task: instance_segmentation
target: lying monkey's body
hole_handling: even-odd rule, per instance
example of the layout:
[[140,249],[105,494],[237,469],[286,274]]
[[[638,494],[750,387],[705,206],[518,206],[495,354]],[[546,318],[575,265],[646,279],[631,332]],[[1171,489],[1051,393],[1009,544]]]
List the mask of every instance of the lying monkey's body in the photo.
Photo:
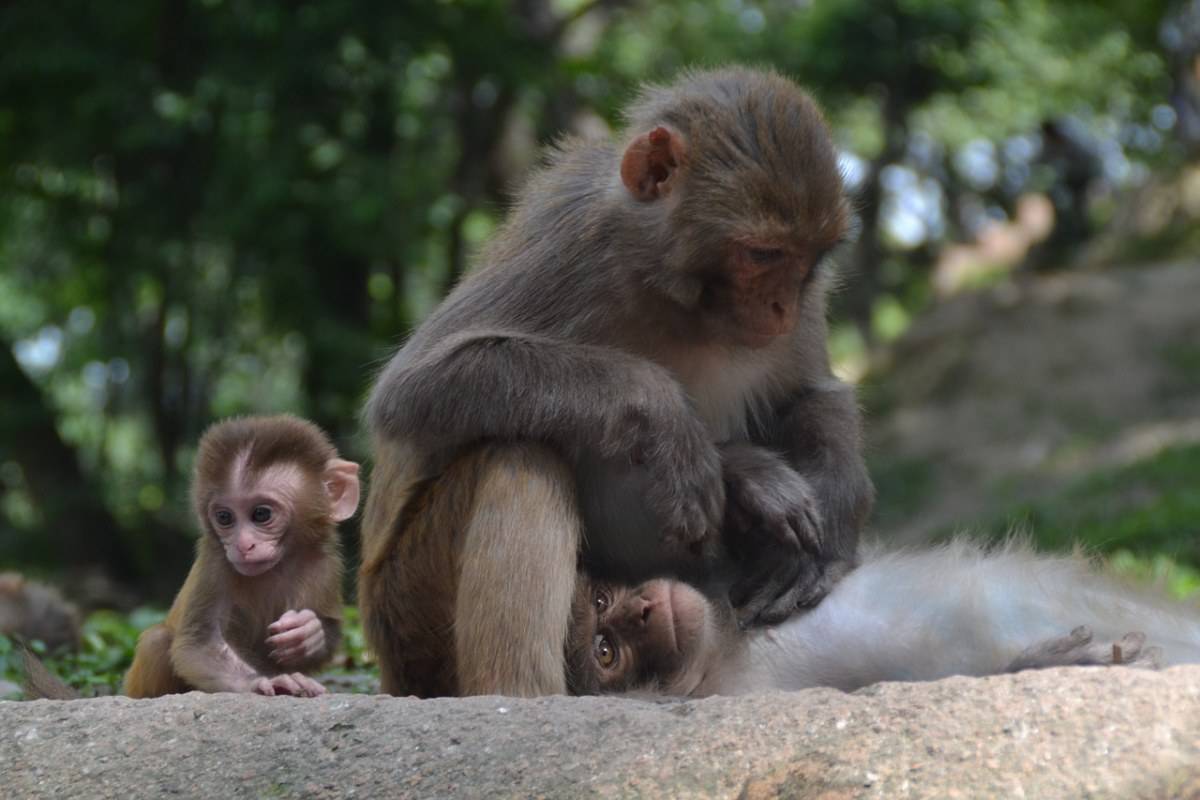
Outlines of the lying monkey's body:
[[740,632],[727,611],[680,583],[659,581],[630,590],[593,585],[582,579],[572,640],[581,651],[569,654],[577,692],[647,690],[662,694],[698,696],[823,687],[851,690],[882,681],[925,681],[956,675],[987,675],[1048,666],[1123,663],[1145,666],[1200,662],[1200,608],[1121,585],[1077,557],[1039,555],[1018,544],[990,550],[963,540],[940,547],[902,552],[865,551],[862,564],[843,579],[817,607],[771,628]]
[[1148,643],[1160,649],[1163,665],[1200,661],[1200,611],[1124,587],[1089,568],[1081,558],[1041,556],[1016,546],[988,552],[963,541],[930,550],[873,554],[839,584],[821,605],[774,628],[749,633],[742,668],[719,678],[713,693],[730,694],[768,686],[784,690],[823,686],[850,690],[877,682],[934,680],[952,675],[989,675],[1037,665],[1036,647],[1060,639],[1079,626],[1087,626],[1096,644],[1091,656],[1080,650],[1081,659],[1101,658],[1130,631],[1144,634]]

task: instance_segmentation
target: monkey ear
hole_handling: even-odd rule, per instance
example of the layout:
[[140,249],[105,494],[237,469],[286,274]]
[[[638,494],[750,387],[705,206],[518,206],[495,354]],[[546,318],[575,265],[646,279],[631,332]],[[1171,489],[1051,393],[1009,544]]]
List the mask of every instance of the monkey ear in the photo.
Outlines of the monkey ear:
[[326,463],[323,479],[324,486],[330,502],[330,515],[334,522],[341,522],[353,516],[357,509],[360,497],[359,464],[341,459],[331,459]]
[[622,182],[635,199],[644,202],[653,201],[669,193],[674,183],[674,178],[686,158],[686,146],[679,134],[663,126],[658,126],[651,131],[640,135],[629,144],[623,156],[620,171]]

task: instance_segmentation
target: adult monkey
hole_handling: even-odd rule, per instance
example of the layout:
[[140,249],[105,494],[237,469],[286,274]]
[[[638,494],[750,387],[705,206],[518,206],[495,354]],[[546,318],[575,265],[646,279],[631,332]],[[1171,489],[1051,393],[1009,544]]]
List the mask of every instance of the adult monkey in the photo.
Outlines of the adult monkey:
[[[562,648],[545,645],[565,640],[582,529],[587,529],[584,558],[591,573],[635,580],[665,570],[701,582],[723,552],[733,556],[734,571],[717,569],[745,623],[774,622],[819,599],[853,562],[858,534],[874,495],[860,453],[860,422],[853,391],[831,375],[826,352],[826,255],[847,235],[849,212],[829,131],[812,101],[795,85],[774,73],[728,69],[687,74],[670,86],[646,88],[628,112],[622,143],[565,141],[529,183],[482,261],[395,355],[376,383],[365,411],[377,460],[364,521],[360,597],[368,638],[381,659],[384,691],[409,691],[401,668],[421,588],[456,585],[452,600],[458,693],[542,694],[564,691]],[[484,442],[535,442],[547,449],[493,449],[482,472],[446,470],[469,447]],[[455,525],[460,557],[444,562],[450,536]],[[494,663],[500,645],[517,656],[511,665]],[[500,589],[522,579],[531,592]]]

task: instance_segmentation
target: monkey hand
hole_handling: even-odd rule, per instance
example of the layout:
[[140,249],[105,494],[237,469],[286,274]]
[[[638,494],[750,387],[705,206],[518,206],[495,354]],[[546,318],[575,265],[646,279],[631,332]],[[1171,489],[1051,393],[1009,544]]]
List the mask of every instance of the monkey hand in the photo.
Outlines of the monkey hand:
[[702,550],[705,543],[715,544],[718,538],[725,502],[720,455],[707,430],[691,408],[681,389],[673,383],[668,399],[634,406],[605,438],[604,455],[628,458],[634,467],[645,475],[644,498],[649,512],[666,543]]
[[1084,625],[1073,630],[1066,636],[1040,642],[1024,650],[1007,668],[1006,672],[1012,672],[1061,666],[1128,666],[1151,669],[1160,669],[1162,653],[1159,647],[1147,647],[1145,634],[1137,632],[1128,633],[1116,642],[1093,642],[1093,632]]
[[326,646],[326,638],[323,624],[317,615],[311,609],[303,609],[299,611],[288,610],[277,620],[268,626],[269,635],[266,641],[271,659],[283,667],[296,667],[312,662],[322,654]]
[[829,571],[822,550],[821,520],[814,492],[807,480],[776,455],[765,449],[743,443],[730,443],[722,446],[726,485],[725,542],[740,571],[729,593],[743,627],[778,623],[790,616],[798,607],[814,605],[827,593],[833,582],[833,571]]
[[250,687],[251,692],[266,696],[273,696],[281,694],[299,697],[316,697],[326,693],[326,689],[318,682],[300,672],[288,674],[279,674],[272,677],[261,677],[253,680]]

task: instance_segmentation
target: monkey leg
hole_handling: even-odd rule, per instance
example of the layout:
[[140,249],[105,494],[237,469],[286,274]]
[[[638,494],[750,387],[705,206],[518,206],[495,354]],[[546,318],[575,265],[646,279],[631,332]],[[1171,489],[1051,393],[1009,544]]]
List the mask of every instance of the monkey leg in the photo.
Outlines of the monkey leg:
[[172,631],[163,623],[147,628],[139,637],[132,664],[124,679],[124,694],[132,698],[147,698],[190,691],[191,687],[175,672],[170,657],[170,650],[173,637]]
[[483,450],[475,451],[453,462],[438,478],[420,485],[410,483],[402,452],[377,444],[376,457],[362,529],[364,555],[358,582],[358,600],[366,638],[380,669],[382,691],[388,694],[424,697],[453,696],[459,694],[453,640],[455,597],[459,582],[459,555],[464,525],[472,505],[480,468],[485,461]]
[[564,650],[570,620],[582,526],[577,507],[573,475],[563,459],[534,444],[489,447],[465,531],[455,615],[455,649],[461,693],[530,696],[566,693]]
[[[366,636],[379,664],[383,692],[425,697],[470,694],[536,695],[565,692],[563,649],[569,620],[581,526],[575,504],[574,481],[568,466],[552,453],[536,445],[485,445],[460,457],[435,479],[418,490],[398,518],[367,514],[363,535],[380,544],[371,567],[360,571],[359,600]],[[377,462],[371,493],[397,485],[388,476],[402,469],[385,458]],[[382,508],[388,498],[372,496],[367,505]]]

